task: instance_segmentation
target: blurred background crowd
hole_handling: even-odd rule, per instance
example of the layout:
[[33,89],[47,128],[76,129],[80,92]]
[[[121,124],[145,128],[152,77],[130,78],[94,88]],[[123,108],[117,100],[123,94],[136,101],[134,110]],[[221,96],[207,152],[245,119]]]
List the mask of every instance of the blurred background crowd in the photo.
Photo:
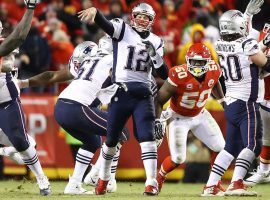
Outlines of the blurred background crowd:
[[[35,12],[35,18],[32,23],[32,28],[26,41],[20,49],[16,64],[19,68],[19,78],[27,78],[47,70],[58,70],[67,67],[69,59],[75,46],[83,41],[88,40],[97,42],[104,33],[94,24],[87,24],[80,22],[77,16],[78,11],[94,6],[104,13],[108,19],[117,18],[122,18],[128,22],[132,8],[141,1],[152,5],[156,13],[153,32],[162,37],[165,43],[165,59],[169,67],[184,63],[186,50],[193,43],[202,41],[211,49],[214,59],[217,59],[214,50],[213,43],[219,38],[218,21],[220,15],[225,11],[229,9],[237,9],[244,12],[249,0],[143,0],[58,0],[41,0]],[[2,21],[4,29],[1,35],[4,37],[9,34],[14,26],[21,18],[25,9],[24,0],[0,0],[0,20]],[[269,20],[270,0],[266,0],[261,12],[253,18],[253,27],[258,30],[262,29],[265,21]],[[31,92],[36,92],[40,93],[47,92],[58,94],[66,85],[57,85],[44,88],[37,88],[31,89]],[[23,92],[29,92],[29,89]]]

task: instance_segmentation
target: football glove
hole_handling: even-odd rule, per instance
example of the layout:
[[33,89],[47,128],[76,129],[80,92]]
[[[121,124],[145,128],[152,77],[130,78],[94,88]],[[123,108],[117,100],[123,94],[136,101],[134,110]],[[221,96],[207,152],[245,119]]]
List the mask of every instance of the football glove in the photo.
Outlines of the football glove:
[[249,17],[250,16],[254,15],[260,12],[261,8],[260,8],[264,2],[264,0],[251,0],[247,6],[246,10],[245,11],[245,15],[246,13]]
[[269,33],[264,37],[263,42],[263,44],[268,47],[270,47],[270,33]]
[[156,51],[154,46],[153,45],[150,41],[143,41],[143,42],[146,46],[146,50],[147,50],[150,56],[150,57],[154,57],[156,55]]
[[38,0],[24,0],[25,3],[28,9],[35,9],[36,5],[38,2]]
[[155,139],[158,140],[162,139],[164,135],[163,130],[163,126],[160,120],[161,119],[157,119],[155,120],[154,135]]

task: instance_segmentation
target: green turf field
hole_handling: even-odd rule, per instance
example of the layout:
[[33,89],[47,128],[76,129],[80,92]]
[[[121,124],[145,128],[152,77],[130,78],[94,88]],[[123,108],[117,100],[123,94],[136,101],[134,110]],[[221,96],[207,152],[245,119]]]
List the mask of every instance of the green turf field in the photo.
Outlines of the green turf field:
[[[65,186],[66,182],[51,182],[52,186],[53,194],[48,197],[40,197],[38,193],[38,188],[35,182],[28,181],[0,181],[0,200],[17,199],[24,200],[35,199],[44,199],[46,198],[58,200],[63,199],[73,199],[77,200],[82,199],[89,199],[93,198],[98,199],[122,199],[129,200],[146,198],[149,199],[165,199],[169,200],[174,199],[182,200],[189,199],[209,199],[209,198],[199,196],[203,186],[202,184],[193,184],[171,183],[166,183],[161,193],[156,197],[146,197],[142,195],[144,188],[144,184],[141,182],[137,183],[131,182],[118,182],[118,189],[117,193],[109,194],[102,196],[86,195],[88,196],[71,196],[62,194]],[[210,199],[259,199],[270,200],[270,184],[265,184],[254,187],[253,189],[258,192],[259,196],[257,197],[218,197],[211,197]],[[85,187],[88,189],[92,189],[92,187]]]

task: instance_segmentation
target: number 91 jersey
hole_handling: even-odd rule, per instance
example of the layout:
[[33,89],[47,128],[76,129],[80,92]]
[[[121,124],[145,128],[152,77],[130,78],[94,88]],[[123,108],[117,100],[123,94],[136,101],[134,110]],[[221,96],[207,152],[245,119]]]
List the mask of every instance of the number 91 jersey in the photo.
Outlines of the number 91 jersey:
[[169,71],[169,78],[167,79],[170,84],[177,87],[177,91],[172,97],[170,102],[170,106],[172,110],[180,115],[184,116],[193,117],[199,114],[204,107],[209,96],[213,88],[218,81],[221,74],[221,70],[219,66],[214,62],[216,61],[211,60],[208,66],[208,70],[205,74],[205,79],[201,82],[197,81],[195,77],[190,73],[188,72],[186,64],[174,67]]

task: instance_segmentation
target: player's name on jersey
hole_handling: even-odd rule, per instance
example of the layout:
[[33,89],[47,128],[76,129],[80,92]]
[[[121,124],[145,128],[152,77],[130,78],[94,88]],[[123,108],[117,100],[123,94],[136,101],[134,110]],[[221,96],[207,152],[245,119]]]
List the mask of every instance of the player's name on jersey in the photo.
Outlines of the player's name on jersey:
[[217,51],[228,52],[235,52],[235,44],[218,44],[217,43],[216,48]]

